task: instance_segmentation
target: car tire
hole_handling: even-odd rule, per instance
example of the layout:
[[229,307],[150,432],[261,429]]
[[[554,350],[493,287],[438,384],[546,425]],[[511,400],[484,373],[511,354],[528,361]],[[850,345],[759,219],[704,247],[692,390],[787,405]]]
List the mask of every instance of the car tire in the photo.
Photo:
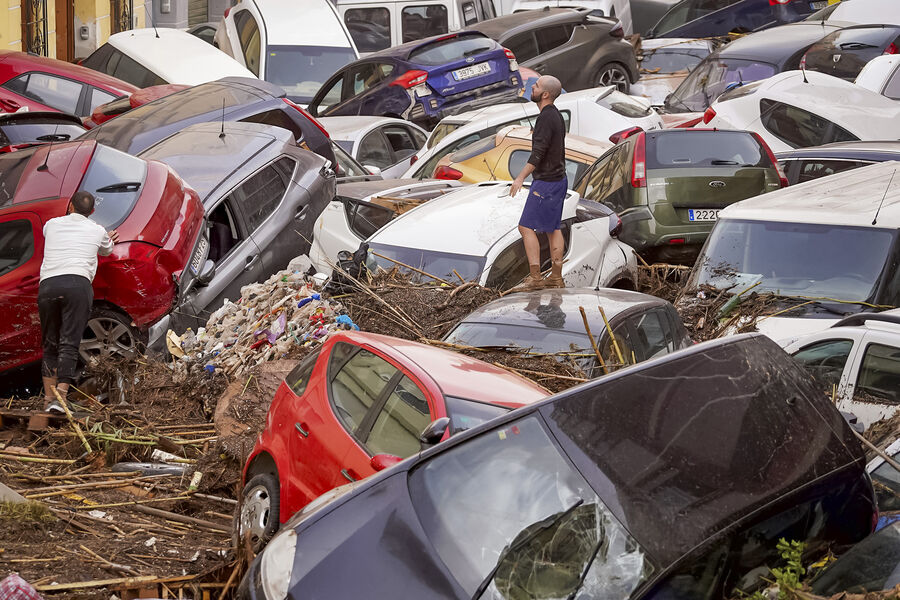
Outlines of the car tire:
[[624,93],[628,93],[630,86],[630,80],[628,70],[624,66],[619,63],[612,62],[604,65],[598,69],[597,73],[594,78],[594,87],[598,87],[610,85],[615,85],[618,90]]
[[267,473],[261,473],[252,477],[243,488],[241,501],[236,508],[233,529],[233,543],[236,548],[243,544],[244,531],[249,531],[250,545],[253,552],[258,553],[276,533],[280,525],[280,503],[279,484],[277,479],[274,475]]
[[118,311],[107,308],[94,307],[90,316],[79,347],[79,353],[82,360],[85,364],[90,365],[96,361],[112,357],[135,358],[144,351],[146,344],[146,336],[132,324],[131,319],[126,315]]

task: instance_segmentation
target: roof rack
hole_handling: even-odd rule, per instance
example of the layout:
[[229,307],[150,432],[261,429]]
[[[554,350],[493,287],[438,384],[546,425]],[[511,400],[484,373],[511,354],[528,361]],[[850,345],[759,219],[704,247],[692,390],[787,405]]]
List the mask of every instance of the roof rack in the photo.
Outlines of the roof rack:
[[832,328],[863,325],[868,321],[874,321],[885,322],[900,325],[900,314],[887,314],[881,313],[863,312],[846,317],[834,324]]

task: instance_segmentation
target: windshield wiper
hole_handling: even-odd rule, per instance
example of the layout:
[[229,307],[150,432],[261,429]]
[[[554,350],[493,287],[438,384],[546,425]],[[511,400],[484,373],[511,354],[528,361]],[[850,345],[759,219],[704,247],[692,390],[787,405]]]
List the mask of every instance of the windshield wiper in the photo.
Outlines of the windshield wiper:
[[584,503],[584,499],[581,498],[563,512],[558,513],[539,522],[540,526],[529,534],[518,541],[509,545],[500,555],[496,564],[486,576],[484,580],[480,583],[471,599],[478,600],[493,580],[499,568],[508,555],[514,551],[522,547],[541,533],[558,523],[578,507]]
[[70,140],[70,134],[47,134],[36,137],[36,141],[57,142],[61,142]]
[[485,47],[481,48],[477,48],[470,50],[467,51],[462,54],[466,57],[470,56],[490,50],[490,47]]
[[736,161],[720,159],[713,159],[715,160],[711,160],[711,164],[714,165],[736,165],[740,164]]
[[113,193],[120,192],[137,191],[141,186],[141,182],[123,182],[114,184],[95,189],[97,193]]
[[848,49],[853,50],[857,50],[875,48],[878,46],[861,42],[846,42],[839,45],[840,48],[846,50]]

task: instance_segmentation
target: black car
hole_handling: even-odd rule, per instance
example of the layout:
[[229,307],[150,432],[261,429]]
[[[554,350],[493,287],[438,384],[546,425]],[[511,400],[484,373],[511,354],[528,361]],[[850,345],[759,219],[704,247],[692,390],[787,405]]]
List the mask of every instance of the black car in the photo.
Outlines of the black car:
[[900,141],[853,141],[832,143],[820,146],[803,148],[777,153],[776,157],[791,185],[808,181],[836,173],[880,162],[900,160]]
[[35,144],[69,141],[82,135],[85,131],[80,118],[75,116],[57,112],[18,112],[16,113],[0,113],[0,151],[16,149]]
[[848,27],[832,32],[810,47],[801,60],[801,68],[817,71],[848,80],[854,80],[866,64],[872,59],[883,54],[896,54],[900,45],[900,25],[867,24]]
[[628,92],[630,84],[638,80],[638,69],[632,46],[624,40],[624,31],[620,23],[615,19],[590,15],[588,9],[556,8],[545,8],[540,10],[524,11],[474,24],[471,28],[482,32],[513,52],[520,65],[544,74],[552,74],[559,79],[566,90],[571,91],[614,84],[622,92]]
[[[386,599],[717,598],[757,587],[768,566],[776,566],[778,538],[803,541],[810,552],[855,543],[871,532],[876,508],[862,450],[843,418],[805,372],[772,341],[757,333],[716,340],[630,367],[488,421],[362,481],[334,491],[295,514],[253,562],[239,589],[243,599],[344,598]],[[426,442],[440,439],[450,419],[435,420],[421,435]]]
[[710,55],[694,68],[664,103],[664,111],[669,113],[702,112],[721,94],[730,86],[736,86],[768,78],[778,73],[796,69],[803,55],[810,46],[838,28],[832,24],[804,21],[757,32],[740,38],[726,45]]
[[682,0],[668,11],[647,33],[645,37],[694,38],[725,35],[731,32],[749,32],[798,21],[825,6],[827,0],[771,0],[767,2],[759,0]]
[[276,85],[257,79],[237,77],[229,77],[188,88],[133,109],[88,131],[81,139],[94,139],[109,146],[132,154],[136,154],[178,131],[196,123],[230,121],[251,122],[277,126],[290,130],[299,145],[314,152],[335,163],[335,157],[327,132],[304,109],[287,99],[285,91]]

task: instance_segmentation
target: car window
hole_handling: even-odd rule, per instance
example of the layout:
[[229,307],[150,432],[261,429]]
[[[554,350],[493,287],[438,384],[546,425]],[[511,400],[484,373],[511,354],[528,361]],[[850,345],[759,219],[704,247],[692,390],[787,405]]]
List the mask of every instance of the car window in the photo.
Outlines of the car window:
[[380,130],[376,130],[368,134],[361,140],[357,156],[357,160],[364,165],[370,165],[384,168],[394,164],[390,148]]
[[338,418],[349,431],[354,432],[359,428],[369,410],[380,397],[386,386],[396,373],[397,369],[370,351],[362,349],[352,355],[334,375],[330,382],[331,400]]
[[871,343],[866,347],[860,368],[854,392],[854,397],[859,398],[894,403],[900,402],[900,347]]
[[208,220],[208,232],[209,244],[208,259],[213,261],[217,265],[235,249],[245,237],[237,220],[233,206],[234,196],[228,196],[211,211]]
[[830,391],[834,385],[839,384],[845,365],[853,346],[853,341],[846,339],[835,339],[818,342],[804,347],[791,356],[798,362]]
[[454,37],[445,36],[416,49],[411,52],[408,60],[413,63],[424,66],[436,66],[472,57],[478,54],[496,48],[496,43],[482,34],[462,32]]
[[900,68],[897,68],[888,81],[882,93],[886,97],[896,100],[900,100]]
[[265,220],[275,211],[287,189],[286,183],[294,169],[294,160],[283,156],[275,163],[265,167],[240,185],[235,194],[245,215],[247,227],[251,233],[260,227]]
[[258,123],[276,126],[291,131],[298,142],[303,139],[303,131],[299,126],[280,109],[276,109],[258,113],[244,118],[239,121],[246,122]]
[[627,118],[639,118],[651,116],[654,112],[650,107],[634,99],[633,97],[611,88],[608,92],[597,98],[596,103],[597,104]]
[[464,25],[470,25],[479,21],[474,2],[464,2],[461,6],[462,13]]
[[270,44],[265,48],[266,56],[265,74],[262,78],[283,88],[290,100],[303,104],[310,102],[328,80],[338,71],[358,59],[351,46],[329,46],[279,45]]
[[0,277],[27,263],[34,253],[34,237],[31,222],[25,219],[17,219],[0,223]]
[[121,224],[131,212],[140,196],[147,170],[147,163],[143,160],[107,146],[97,145],[96,149],[78,191],[87,191],[95,195],[95,211],[91,216],[92,220],[109,230]]
[[598,159],[585,173],[579,181],[575,189],[582,197],[597,201],[601,201],[607,197],[612,187],[612,175],[614,163],[617,154],[622,153],[622,148],[618,146],[609,151]]
[[844,160],[801,159],[797,161],[797,180],[791,183],[800,183],[827,176],[836,173],[868,165],[872,163],[860,161]]
[[642,72],[658,74],[676,73],[680,71],[689,71],[696,67],[702,59],[709,55],[709,48],[684,48],[676,46],[664,46],[656,49],[644,49],[641,55],[639,64]]
[[[485,285],[486,288],[508,289],[520,282],[529,273],[529,267],[522,240],[517,240],[500,252],[492,263]],[[539,236],[541,239],[546,236]]]
[[91,88],[91,94],[88,113],[92,113],[99,106],[115,100],[118,97],[107,92],[97,88]]
[[0,208],[12,203],[19,182],[30,160],[35,152],[35,147],[21,151],[6,153],[0,153]]
[[355,8],[346,10],[344,14],[344,21],[359,52],[374,52],[391,47],[391,34],[390,13],[387,8],[379,7],[371,8]]
[[424,146],[426,142],[426,136],[423,132],[418,129],[407,129],[407,130],[413,138],[413,143],[416,148],[416,152]]
[[353,233],[362,239],[366,239],[372,235],[396,216],[393,211],[385,207],[357,200],[346,198],[344,201],[347,215],[348,225]]
[[307,388],[311,375],[314,369],[320,353],[320,348],[309,353],[285,378],[286,385],[298,396],[302,396]]
[[643,358],[638,354],[641,350],[627,321],[623,321],[612,328],[612,336],[604,334],[599,346],[601,354],[607,367],[619,367],[639,362]]
[[550,51],[566,43],[571,36],[572,31],[572,27],[568,25],[556,25],[558,26],[546,27],[536,30],[536,36],[539,54],[542,54]]
[[86,131],[82,126],[68,122],[60,122],[51,117],[46,119],[24,119],[20,122],[16,120],[7,121],[0,131],[0,146],[12,144],[19,144],[33,142],[40,142],[73,140]]
[[114,52],[114,48],[109,44],[105,43],[92,53],[80,63],[81,65],[94,70],[107,73],[107,65]]
[[418,5],[404,7],[401,12],[401,29],[404,42],[412,41],[449,32],[447,8],[443,5]]
[[20,76],[5,84],[8,89],[36,101],[63,112],[75,115],[81,92],[84,86],[80,83],[45,73],[31,72]]
[[239,41],[241,49],[245,62],[247,68],[257,76],[260,76],[260,37],[259,28],[252,14],[247,10],[241,10],[235,16],[235,26],[238,33]]
[[505,42],[505,46],[512,51],[518,61],[522,63],[535,57],[539,54],[537,44],[533,32],[527,32],[514,36]]
[[327,91],[322,97],[318,104],[315,108],[318,115],[322,115],[342,101],[343,93],[344,74],[343,73],[333,81]]
[[429,409],[424,393],[410,378],[403,376],[388,397],[383,407],[380,411],[366,439],[365,445],[372,454],[389,454],[403,458],[413,455],[421,449],[419,435],[431,421]]
[[660,20],[653,28],[654,34],[658,36],[717,10],[721,9],[743,0],[687,0],[676,5],[660,19]]
[[[529,159],[531,152],[530,150],[514,150],[510,155],[508,161],[508,172],[514,177],[518,175]],[[564,160],[566,171],[567,181],[567,185],[570,189],[582,173],[589,166],[584,163],[567,158]],[[533,176],[529,175],[525,181],[531,181]]]
[[398,162],[416,153],[422,144],[417,144],[413,137],[411,130],[404,126],[398,125],[390,125],[383,128],[383,132],[390,146],[394,153],[394,162]]
[[381,79],[381,73],[374,63],[361,63],[349,69],[349,87],[345,89],[342,99],[345,100],[362,93],[377,84]]
[[480,0],[483,17],[485,20],[497,17],[493,3],[493,0]]
[[790,146],[794,148],[816,146],[833,142],[858,140],[859,138],[842,128],[826,119],[798,107],[764,98],[760,102],[760,119],[762,124],[770,133]]
[[900,473],[889,463],[885,461],[873,471],[870,474],[876,496],[879,512],[896,511],[900,510]]
[[506,413],[510,409],[503,407],[450,396],[446,396],[445,401],[448,414],[451,420],[450,425],[450,434],[454,435],[477,426],[489,420]]
[[[627,598],[654,570],[643,550],[596,495],[580,473],[568,462],[536,416],[531,415],[487,432],[426,460],[408,476],[412,503],[434,549],[467,595],[477,598],[573,598],[580,587],[579,598]],[[478,593],[479,584],[494,572],[483,594]],[[499,590],[521,590],[521,594],[506,595]]]
[[638,344],[640,348],[637,358],[641,360],[647,360],[667,354],[674,351],[675,347],[670,325],[666,314],[660,309],[655,309],[629,318]]
[[369,175],[356,160],[351,157],[345,150],[332,141],[332,147],[337,163],[335,166],[335,170],[338,177],[361,177]]
[[167,84],[167,82],[145,67],[126,55],[116,50],[113,54],[107,66],[107,73],[115,77],[138,87],[147,87],[155,85]]
[[682,82],[670,97],[666,99],[665,106],[677,112],[703,111],[724,91],[728,84],[741,82],[745,84],[769,78],[777,73],[778,69],[772,64],[759,61],[731,58],[714,58],[710,56],[694,69]]
[[767,153],[760,143],[751,133],[743,131],[675,130],[667,133],[650,132],[646,134],[646,149],[647,169],[695,169],[699,167],[720,167],[731,170],[738,166],[773,167]]

